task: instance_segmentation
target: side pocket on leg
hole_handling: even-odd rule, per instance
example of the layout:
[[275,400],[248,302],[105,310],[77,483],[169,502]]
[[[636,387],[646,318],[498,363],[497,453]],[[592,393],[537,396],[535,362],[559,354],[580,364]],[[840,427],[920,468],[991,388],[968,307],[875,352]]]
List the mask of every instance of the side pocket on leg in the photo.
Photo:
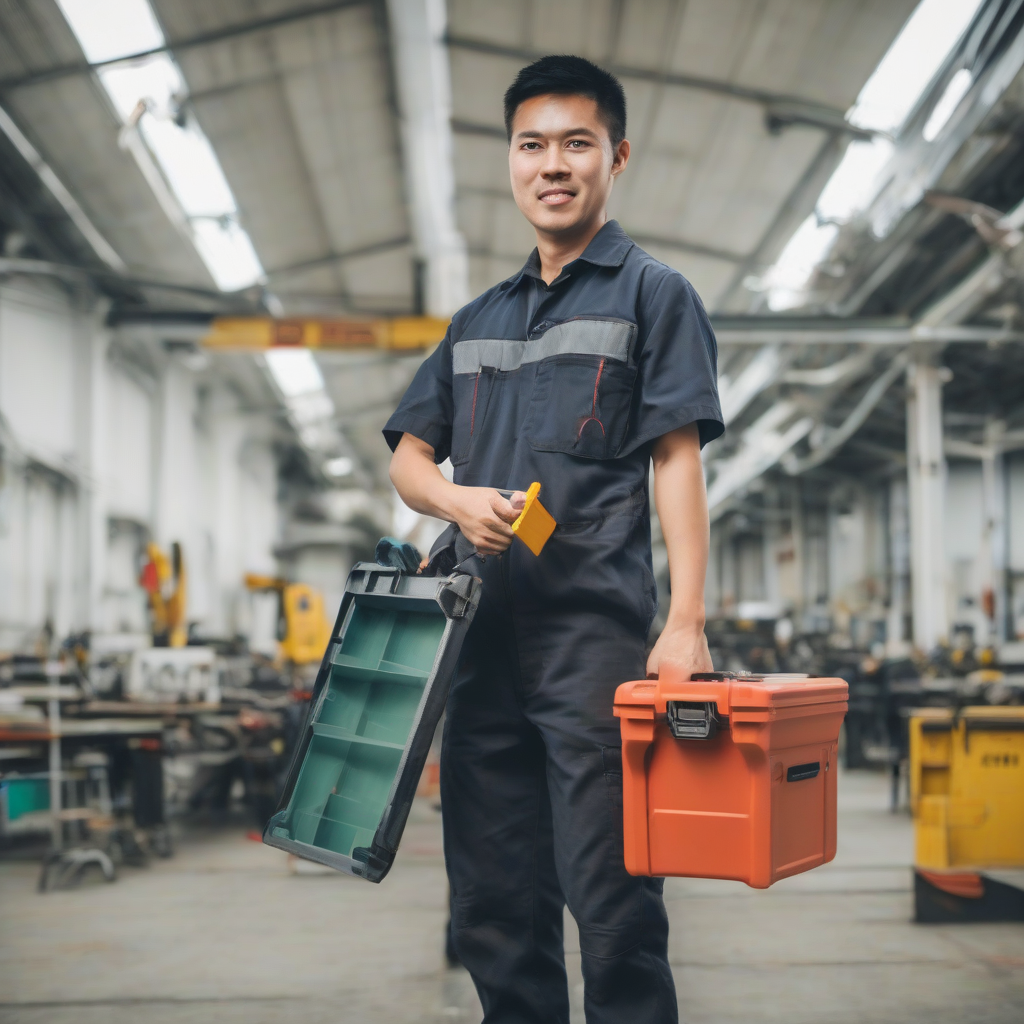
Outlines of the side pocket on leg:
[[603,774],[608,793],[607,810],[613,843],[614,866],[620,870],[624,870],[623,805],[623,788],[621,747],[602,747]]

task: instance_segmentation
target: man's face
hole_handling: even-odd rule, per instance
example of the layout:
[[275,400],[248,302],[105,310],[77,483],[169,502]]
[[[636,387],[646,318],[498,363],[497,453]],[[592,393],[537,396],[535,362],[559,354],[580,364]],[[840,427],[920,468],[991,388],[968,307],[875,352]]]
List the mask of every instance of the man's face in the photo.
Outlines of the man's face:
[[625,140],[613,151],[607,129],[594,100],[580,95],[547,94],[533,97],[521,103],[515,114],[509,156],[511,182],[515,200],[520,210],[538,232],[552,236],[571,235],[597,222],[602,223],[614,180],[626,165],[630,144]]

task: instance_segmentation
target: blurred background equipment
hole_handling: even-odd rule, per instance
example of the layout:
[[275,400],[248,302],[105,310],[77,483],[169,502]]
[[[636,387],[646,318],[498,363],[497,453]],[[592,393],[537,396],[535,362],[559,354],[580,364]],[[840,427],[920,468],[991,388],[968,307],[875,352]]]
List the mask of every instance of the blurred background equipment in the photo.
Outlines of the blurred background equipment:
[[920,922],[1024,921],[1024,744],[1024,707],[976,707],[929,709],[910,713],[910,802],[915,824],[915,918]]
[[325,613],[323,594],[304,583],[288,583],[285,579],[246,573],[245,584],[250,591],[266,591],[278,594],[278,624],[279,656],[285,664],[297,667],[319,664],[330,638],[330,625]]
[[181,545],[175,541],[171,546],[170,559],[152,542],[146,546],[147,560],[142,568],[140,583],[149,598],[153,644],[158,647],[183,647],[187,642],[186,607],[186,574]]
[[187,646],[149,648],[135,651],[131,657],[126,695],[131,700],[163,702],[189,702],[216,705],[220,703],[219,683],[215,666],[215,652],[209,647]]

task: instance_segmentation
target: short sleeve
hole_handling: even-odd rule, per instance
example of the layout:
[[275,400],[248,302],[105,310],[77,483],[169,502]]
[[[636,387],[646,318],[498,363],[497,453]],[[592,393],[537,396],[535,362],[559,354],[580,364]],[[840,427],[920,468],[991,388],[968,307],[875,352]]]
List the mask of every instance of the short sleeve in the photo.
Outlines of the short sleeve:
[[449,457],[451,448],[453,414],[451,326],[444,339],[434,352],[422,363],[395,411],[383,429],[384,436],[392,451],[396,449],[403,433],[409,433],[430,445],[434,450],[435,462],[439,464]]
[[665,272],[649,277],[639,295],[638,318],[637,379],[634,387],[629,429],[619,454],[625,455],[673,430],[697,422],[701,447],[725,432],[717,385],[717,343],[703,304],[690,284],[679,273],[658,267]]

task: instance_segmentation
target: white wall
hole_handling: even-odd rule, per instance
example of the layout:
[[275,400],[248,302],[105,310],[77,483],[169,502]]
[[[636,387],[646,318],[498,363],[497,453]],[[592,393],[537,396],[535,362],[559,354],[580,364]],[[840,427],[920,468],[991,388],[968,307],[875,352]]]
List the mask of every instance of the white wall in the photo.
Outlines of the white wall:
[[75,367],[75,317],[67,298],[56,285],[38,284],[0,287],[0,409],[24,454],[54,467],[72,468],[77,460]]
[[82,368],[80,349],[82,317],[61,287],[45,280],[0,285],[0,441],[5,455],[0,483],[0,649],[34,649],[48,626],[58,637],[80,626],[80,613],[87,603],[80,589],[83,583],[80,535],[83,484],[84,440],[81,433],[82,401],[76,382]]
[[74,631],[133,632],[147,629],[146,599],[137,582],[141,553],[149,536],[166,549],[176,540],[183,545],[189,579],[189,617],[207,636],[244,632],[251,614],[242,579],[245,571],[275,573],[279,518],[272,415],[243,412],[239,398],[211,372],[190,367],[149,340],[126,334],[115,341],[102,323],[104,308],[94,297],[72,295],[55,281],[15,278],[0,289],[0,650],[30,651],[39,647],[48,623],[57,641]]

